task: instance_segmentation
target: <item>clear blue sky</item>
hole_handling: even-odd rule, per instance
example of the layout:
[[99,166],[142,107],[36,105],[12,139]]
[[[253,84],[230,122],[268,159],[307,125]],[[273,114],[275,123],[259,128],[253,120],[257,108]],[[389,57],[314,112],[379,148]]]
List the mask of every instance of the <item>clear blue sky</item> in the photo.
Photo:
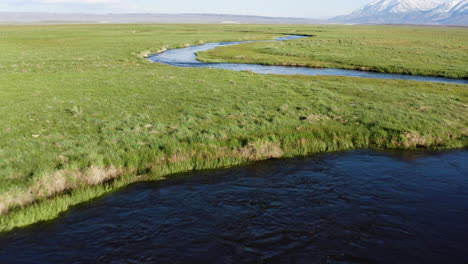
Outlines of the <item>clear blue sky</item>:
[[25,12],[23,11],[50,12],[55,12],[60,13],[67,12],[82,13],[143,13],[147,12],[156,13],[215,13],[278,16],[317,18],[329,17],[348,13],[370,2],[372,0],[259,0],[154,0],[0,0],[0,11]]

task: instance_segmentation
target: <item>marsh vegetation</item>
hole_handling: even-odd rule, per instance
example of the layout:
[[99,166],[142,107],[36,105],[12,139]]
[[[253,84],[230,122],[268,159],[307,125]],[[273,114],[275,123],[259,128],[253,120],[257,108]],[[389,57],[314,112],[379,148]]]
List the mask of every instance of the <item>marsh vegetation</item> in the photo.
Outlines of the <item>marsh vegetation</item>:
[[224,47],[208,52],[200,53],[199,57],[202,61],[213,62],[228,62],[255,63],[269,65],[282,65],[303,66],[319,68],[338,68],[389,73],[394,73],[468,79],[468,69],[466,65],[468,58],[468,38],[466,28],[423,27],[353,26],[329,26],[307,31],[313,38],[284,42],[270,42],[250,43],[234,47]]
[[[396,80],[382,80],[329,76],[278,76],[210,69],[178,68],[160,64],[153,64],[144,59],[145,55],[166,49],[207,42],[273,39],[283,34],[317,35],[317,38],[283,43],[263,43],[247,44],[237,47],[238,56],[245,56],[242,62],[269,62],[309,63],[319,44],[328,55],[323,55],[313,63],[330,63],[333,67],[350,65],[349,50],[358,50],[353,59],[356,67],[389,67],[387,56],[396,52],[377,52],[375,43],[388,43],[388,36],[411,34],[408,55],[400,58],[402,67],[416,74],[466,78],[466,48],[467,30],[454,28],[443,30],[439,28],[299,26],[191,25],[70,25],[66,26],[17,26],[0,28],[0,115],[0,230],[4,231],[53,218],[71,206],[94,198],[137,181],[161,179],[176,172],[232,166],[251,161],[357,148],[428,149],[462,148],[468,146],[468,93],[465,85],[445,84]],[[427,63],[427,36],[434,36],[434,52],[448,45],[442,52],[433,53],[432,58],[437,64]],[[329,39],[339,35],[342,43],[356,43],[358,34],[362,34],[358,48]],[[209,55],[209,59],[224,60],[224,48]],[[444,38],[452,39],[451,44],[444,44]],[[256,48],[269,51],[258,53]]]

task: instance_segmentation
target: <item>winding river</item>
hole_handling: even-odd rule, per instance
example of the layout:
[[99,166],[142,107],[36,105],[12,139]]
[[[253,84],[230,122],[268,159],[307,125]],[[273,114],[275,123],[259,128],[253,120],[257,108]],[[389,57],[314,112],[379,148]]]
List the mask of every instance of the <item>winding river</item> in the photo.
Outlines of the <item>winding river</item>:
[[[0,263],[323,263],[468,263],[468,150],[445,152],[401,152],[389,153],[361,150],[324,154],[301,158],[271,160],[234,168],[175,175],[166,181],[134,184],[123,190],[70,209],[60,218],[0,235]],[[220,63],[216,64],[198,62],[194,53],[224,45],[234,45],[241,42],[214,43],[168,51],[151,57],[152,61],[183,67],[206,67],[279,74],[338,75],[359,77],[461,83],[467,83],[462,80],[341,70]],[[303,36],[289,36],[277,40],[297,39]]]
[[[243,43],[260,42],[258,41],[242,41],[240,42],[224,42],[210,43],[182,48],[169,50],[159,54],[152,55],[148,59],[153,62],[166,64],[179,67],[203,68],[224,69],[238,71],[250,71],[261,74],[301,75],[328,75],[382,79],[396,79],[417,81],[436,82],[462,84],[468,84],[468,80],[437,77],[397,74],[368,72],[364,71],[326,68],[293,67],[287,66],[273,66],[254,64],[226,63],[207,63],[198,61],[196,53],[211,50],[221,46],[228,46],[237,45]],[[304,38],[308,38],[309,36],[292,35],[279,38],[272,41],[284,41]]]

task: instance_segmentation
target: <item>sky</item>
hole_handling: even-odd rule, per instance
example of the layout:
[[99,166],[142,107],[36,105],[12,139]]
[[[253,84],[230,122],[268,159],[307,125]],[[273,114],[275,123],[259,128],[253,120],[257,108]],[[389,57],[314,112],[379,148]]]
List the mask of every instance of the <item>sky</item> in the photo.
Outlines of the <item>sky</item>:
[[316,18],[325,18],[348,13],[370,2],[371,0],[284,0],[276,0],[0,0],[0,11],[15,12],[42,12],[65,13],[171,13],[175,14],[182,13],[211,13],[274,16],[293,17]]
[[347,14],[362,6],[371,2],[373,0],[0,0],[0,11],[15,12],[42,12],[65,13],[166,13],[176,14],[183,13],[206,13],[250,15],[271,16],[292,17],[315,18],[327,18],[339,15]]

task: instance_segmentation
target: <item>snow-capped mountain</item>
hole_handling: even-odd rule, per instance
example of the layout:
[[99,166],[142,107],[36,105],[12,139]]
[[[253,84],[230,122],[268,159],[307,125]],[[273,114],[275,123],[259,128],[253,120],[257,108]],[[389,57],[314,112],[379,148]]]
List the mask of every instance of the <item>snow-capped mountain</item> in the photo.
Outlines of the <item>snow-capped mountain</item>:
[[468,25],[468,0],[453,0],[446,2],[439,0],[376,0],[348,15],[337,17],[333,20],[338,22],[355,23],[390,24],[443,24],[464,25]]
[[448,11],[452,14],[465,14],[465,16],[468,12],[468,0],[459,0],[457,1],[452,1],[453,7]]
[[468,25],[468,0],[463,0],[454,2],[458,2],[446,13],[450,14],[443,19],[439,19],[438,22],[441,24],[463,25]]
[[426,16],[431,18],[431,21],[437,21],[449,18],[451,16],[451,12],[450,11],[462,1],[458,0],[452,0],[447,2],[446,2],[433,9],[428,11],[426,14]]
[[381,12],[390,13],[396,13],[411,12],[426,11],[437,7],[443,3],[439,0],[376,0],[355,12],[356,13],[383,13]]

